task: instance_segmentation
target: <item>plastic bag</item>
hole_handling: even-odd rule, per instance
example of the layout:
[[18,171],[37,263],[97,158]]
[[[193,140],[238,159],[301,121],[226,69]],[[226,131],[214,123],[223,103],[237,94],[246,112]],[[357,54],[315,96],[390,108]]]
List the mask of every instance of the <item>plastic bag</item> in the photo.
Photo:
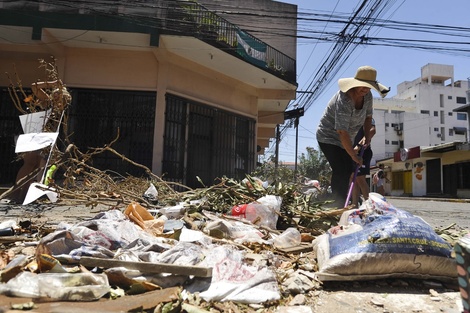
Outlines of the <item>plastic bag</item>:
[[273,244],[275,248],[281,249],[293,247],[300,245],[301,241],[301,235],[299,231],[295,228],[293,227],[289,227],[291,228],[287,228],[284,232],[277,236],[273,239]]
[[350,280],[381,279],[389,277],[407,277],[445,280],[456,277],[455,264],[454,260],[451,256],[451,246],[434,232],[433,228],[422,219],[407,212],[396,208],[379,194],[370,193],[369,198],[359,209],[346,211],[341,217],[339,225],[334,227],[324,234],[316,238],[313,243],[319,269],[315,276],[320,280]]
[[38,275],[38,281],[39,295],[42,297],[46,297],[57,300],[78,301],[92,301],[100,298],[110,291],[110,288],[106,274],[78,273],[46,273]]

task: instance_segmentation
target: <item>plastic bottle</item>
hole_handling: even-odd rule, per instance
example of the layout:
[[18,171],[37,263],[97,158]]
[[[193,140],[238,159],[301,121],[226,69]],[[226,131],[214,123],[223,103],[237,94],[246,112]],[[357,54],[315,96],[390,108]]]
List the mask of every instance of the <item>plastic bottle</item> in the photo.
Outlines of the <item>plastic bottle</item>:
[[283,233],[278,236],[274,238],[273,243],[274,247],[281,249],[286,248],[294,247],[299,245],[301,242],[301,235],[299,231],[295,228],[291,227],[292,228],[287,228]]
[[271,209],[267,206],[257,203],[253,202],[253,203],[239,205],[232,207],[232,216],[237,216],[246,219],[256,225],[263,226],[273,229],[276,229],[277,217],[276,213]]

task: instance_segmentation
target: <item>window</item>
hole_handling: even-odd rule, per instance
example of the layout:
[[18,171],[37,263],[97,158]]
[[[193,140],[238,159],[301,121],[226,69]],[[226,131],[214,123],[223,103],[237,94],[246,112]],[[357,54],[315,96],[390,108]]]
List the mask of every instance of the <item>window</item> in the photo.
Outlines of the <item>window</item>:
[[457,113],[457,120],[467,120],[467,114],[465,113]]
[[453,136],[454,132],[453,133],[453,129],[449,129],[449,134],[448,132],[449,136]]
[[[0,168],[0,184],[6,184],[10,185],[15,181],[17,173],[23,162],[13,162],[16,157],[15,150],[14,135],[22,133],[22,128],[18,116],[18,112],[15,106],[7,88],[0,88],[0,164],[3,164]],[[30,89],[24,88],[25,93],[30,95]]]
[[453,116],[453,112],[448,112],[448,116]]
[[470,174],[470,169],[469,162],[465,162],[467,163],[461,163],[457,165],[458,181],[458,186],[457,188],[465,189],[469,189],[470,187],[470,181],[468,178]]
[[[69,114],[68,129],[73,142],[84,152],[89,147],[101,147],[115,140],[119,128],[119,136],[113,144],[115,150],[137,163],[151,168],[152,164],[155,115],[156,92],[95,89],[88,89],[72,88],[72,103]],[[100,169],[112,170],[123,175],[127,173],[136,176],[140,176],[144,173],[144,169],[135,166],[111,153],[103,153],[93,159],[93,166]]]
[[434,131],[438,132],[436,131],[439,131],[439,128],[435,127],[434,130]]
[[439,116],[438,111],[434,111],[434,115],[435,117]]
[[242,179],[253,170],[255,151],[255,121],[246,117],[173,95],[167,93],[166,100],[164,143],[164,156],[162,162],[162,170],[167,180],[182,183],[193,188],[200,185],[199,179],[205,184],[209,185],[213,183],[215,178],[225,175],[238,179]]
[[389,123],[385,123],[385,126],[388,127],[389,127],[390,124]]
[[392,141],[391,144],[393,145],[397,145],[398,146],[399,145],[398,141]]
[[452,96],[448,96],[448,98],[450,101],[453,97]]
[[389,140],[385,140],[385,144],[387,145],[391,143],[390,142]]
[[456,103],[461,104],[466,104],[466,98],[464,97],[456,97]]
[[430,111],[428,110],[421,110],[420,113],[423,114],[430,114]]

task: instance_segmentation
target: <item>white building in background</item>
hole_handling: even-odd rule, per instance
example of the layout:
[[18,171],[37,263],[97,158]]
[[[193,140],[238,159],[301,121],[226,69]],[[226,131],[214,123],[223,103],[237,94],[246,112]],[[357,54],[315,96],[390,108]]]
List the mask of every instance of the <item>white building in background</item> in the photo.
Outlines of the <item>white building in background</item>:
[[[470,191],[470,187],[467,182],[470,169],[470,158],[468,149],[469,133],[468,111],[460,109],[469,103],[467,96],[469,89],[468,80],[454,80],[454,69],[453,65],[427,64],[421,68],[421,76],[413,81],[405,81],[398,85],[396,95],[391,98],[374,98],[374,117],[376,124],[376,134],[372,140],[372,145],[374,157],[370,164],[385,163],[389,172],[390,183],[386,187],[387,194],[398,195],[407,194],[417,196],[437,194],[467,195]],[[408,157],[408,150],[412,151],[412,157]],[[418,163],[420,165],[418,171],[414,172]],[[457,183],[450,186],[453,181]]]
[[378,160],[393,157],[394,153],[403,148],[418,146],[433,146],[449,142],[468,142],[468,120],[467,113],[455,112],[453,110],[466,104],[467,100],[466,92],[469,88],[467,80],[454,80],[454,69],[453,65],[427,64],[421,68],[421,76],[413,81],[405,81],[398,85],[397,94],[392,98],[374,98],[374,117],[376,124],[377,132],[372,141],[374,152],[374,159]]

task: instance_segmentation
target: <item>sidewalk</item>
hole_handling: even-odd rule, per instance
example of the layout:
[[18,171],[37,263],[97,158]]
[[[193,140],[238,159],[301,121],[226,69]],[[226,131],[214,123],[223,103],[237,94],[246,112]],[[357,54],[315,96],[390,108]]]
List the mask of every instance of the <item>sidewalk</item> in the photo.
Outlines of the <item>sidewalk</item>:
[[423,196],[419,197],[407,196],[392,196],[388,195],[384,197],[387,199],[397,199],[410,200],[431,201],[453,202],[462,203],[470,203],[470,199],[449,198],[441,197],[435,197]]

